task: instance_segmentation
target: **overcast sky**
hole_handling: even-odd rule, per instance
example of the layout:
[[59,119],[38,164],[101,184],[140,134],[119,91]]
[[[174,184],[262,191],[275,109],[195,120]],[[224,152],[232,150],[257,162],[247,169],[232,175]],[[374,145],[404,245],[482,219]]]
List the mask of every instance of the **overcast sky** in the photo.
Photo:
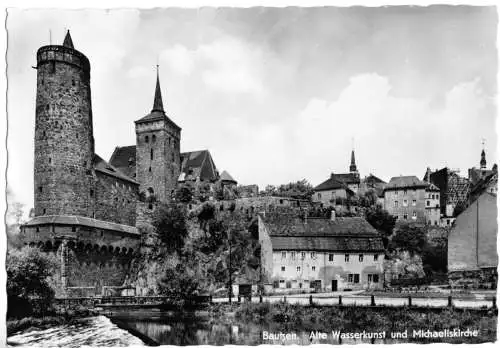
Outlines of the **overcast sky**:
[[152,108],[155,80],[155,64],[160,63],[161,85],[166,112],[182,129],[181,151],[209,149],[220,172],[225,169],[241,184],[258,184],[262,190],[268,184],[280,184],[305,178],[314,185],[321,183],[333,172],[348,172],[353,137],[358,168],[362,177],[372,173],[387,181],[398,174],[423,176],[427,166],[459,168],[465,177],[467,168],[479,165],[482,138],[486,139],[488,168],[496,157],[496,134],[497,54],[496,45],[497,15],[494,7],[448,6],[427,7],[335,8],[166,9],[144,10],[9,10],[7,19],[8,39],[7,63],[8,83],[9,153],[8,184],[15,200],[33,207],[33,155],[36,79],[36,50],[49,42],[50,29],[53,44],[62,44],[65,28],[70,29],[75,48],[85,54],[91,62],[91,84],[96,152],[107,160],[116,147],[135,144],[134,121],[146,115]]

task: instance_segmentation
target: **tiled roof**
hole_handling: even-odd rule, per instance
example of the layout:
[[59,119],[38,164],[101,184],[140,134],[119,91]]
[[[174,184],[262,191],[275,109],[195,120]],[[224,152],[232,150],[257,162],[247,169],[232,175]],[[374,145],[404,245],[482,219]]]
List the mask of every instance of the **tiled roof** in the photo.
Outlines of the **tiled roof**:
[[365,178],[364,181],[365,183],[373,185],[378,184],[386,184],[386,182],[372,174],[371,174]]
[[136,154],[136,146],[134,145],[132,146],[116,147],[109,161],[110,164],[122,172],[129,177],[133,178],[135,174]]
[[385,190],[404,188],[417,188],[421,187],[424,188],[428,186],[429,184],[419,179],[415,176],[399,176],[391,178],[391,179],[385,188]]
[[[201,151],[185,152],[180,154],[181,160],[181,170],[180,177],[184,180],[194,180],[199,177],[201,180],[210,181],[214,181],[218,179],[218,175],[216,167],[208,150],[199,150]],[[135,174],[136,162],[136,148],[135,144],[130,146],[120,147],[116,147],[110,159],[111,165],[118,169],[123,173],[133,176]]]
[[271,236],[271,241],[273,250],[291,250],[304,251],[308,250],[317,251],[325,251],[350,252],[354,251],[359,252],[383,252],[384,250],[383,243],[381,238],[353,237],[318,237],[314,238],[308,237],[281,237]]
[[216,167],[208,150],[202,150],[200,151],[196,151],[181,153],[181,173],[185,173],[184,174],[183,180],[195,180],[198,178],[204,181],[216,181],[219,177]]
[[355,173],[339,173],[341,174],[332,173],[332,176],[336,179],[345,183],[346,184],[358,184],[360,183],[360,179],[359,174]]
[[329,219],[308,218],[307,221],[292,215],[282,214],[267,214],[263,219],[268,229],[270,235],[275,236],[307,236],[311,237],[348,236],[359,236],[380,237],[378,231],[371,226],[363,217],[338,217],[333,221]]
[[235,179],[226,171],[224,170],[220,176],[220,180],[222,181],[231,182],[237,183]]
[[79,216],[59,215],[45,215],[35,217],[23,225],[26,226],[32,226],[49,224],[70,225],[80,225],[97,228],[128,233],[136,235],[140,235],[136,228],[136,227],[104,221],[86,217]]
[[323,191],[328,190],[341,189],[343,188],[347,190],[348,188],[346,184],[345,183],[338,180],[333,177],[331,177],[325,181],[314,188],[314,191]]
[[94,154],[93,164],[95,170],[100,172],[114,177],[123,180],[127,181],[134,184],[138,184],[137,182],[128,176],[123,173],[115,167],[108,163],[99,156],[96,154]]

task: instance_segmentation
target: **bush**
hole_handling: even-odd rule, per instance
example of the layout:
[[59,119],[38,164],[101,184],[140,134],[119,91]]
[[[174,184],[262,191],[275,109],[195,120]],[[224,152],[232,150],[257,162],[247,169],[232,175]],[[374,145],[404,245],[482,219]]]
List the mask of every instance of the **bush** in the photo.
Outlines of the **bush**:
[[180,251],[184,245],[185,238],[187,237],[188,233],[186,222],[186,214],[185,207],[178,205],[169,205],[163,204],[158,207],[153,218],[153,224],[157,231],[161,241],[165,244],[168,251],[175,251],[180,252]]
[[57,266],[57,262],[55,258],[36,249],[28,247],[18,250],[11,250],[7,255],[6,261],[7,281],[7,285],[8,317],[22,317],[31,315],[38,316],[43,315],[53,308],[54,291],[49,284],[49,278],[55,271]]

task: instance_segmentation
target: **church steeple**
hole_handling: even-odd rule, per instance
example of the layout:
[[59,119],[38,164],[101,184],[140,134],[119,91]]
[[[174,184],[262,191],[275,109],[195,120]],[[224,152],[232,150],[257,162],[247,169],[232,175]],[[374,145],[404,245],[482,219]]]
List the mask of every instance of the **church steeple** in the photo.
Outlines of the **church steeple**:
[[354,149],[352,149],[351,156],[351,163],[349,169],[351,173],[357,173],[357,167],[355,161],[355,154]]
[[484,138],[482,142],[483,148],[481,153],[480,168],[482,169],[486,169],[487,164],[486,160],[486,156],[484,146]]
[[74,49],[74,47],[71,36],[69,30],[67,30],[67,32],[63,42],[63,46],[66,47],[73,49]]
[[155,91],[154,102],[152,112],[158,112],[165,113],[164,111],[162,98],[160,85],[159,76],[159,67],[157,64],[157,78]]

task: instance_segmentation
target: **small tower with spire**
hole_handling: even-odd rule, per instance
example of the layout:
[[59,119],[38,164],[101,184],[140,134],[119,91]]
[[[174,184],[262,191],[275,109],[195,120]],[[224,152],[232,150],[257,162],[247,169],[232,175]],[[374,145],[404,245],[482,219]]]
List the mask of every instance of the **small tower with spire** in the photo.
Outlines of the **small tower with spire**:
[[139,189],[146,199],[167,202],[171,199],[177,184],[177,180],[180,173],[180,148],[181,128],[174,123],[166,114],[164,108],[160,84],[159,73],[159,67],[157,64],[156,69],[156,85],[154,95],[153,106],[150,113],[135,122],[136,134],[136,179],[140,185]]
[[354,142],[354,139],[352,139],[352,147],[351,156],[351,160],[349,168],[350,173],[352,173],[359,174],[357,170],[357,168],[355,160]]
[[485,147],[485,139],[483,139],[482,142],[482,147],[480,163],[480,169],[486,169],[487,164],[486,160]]

